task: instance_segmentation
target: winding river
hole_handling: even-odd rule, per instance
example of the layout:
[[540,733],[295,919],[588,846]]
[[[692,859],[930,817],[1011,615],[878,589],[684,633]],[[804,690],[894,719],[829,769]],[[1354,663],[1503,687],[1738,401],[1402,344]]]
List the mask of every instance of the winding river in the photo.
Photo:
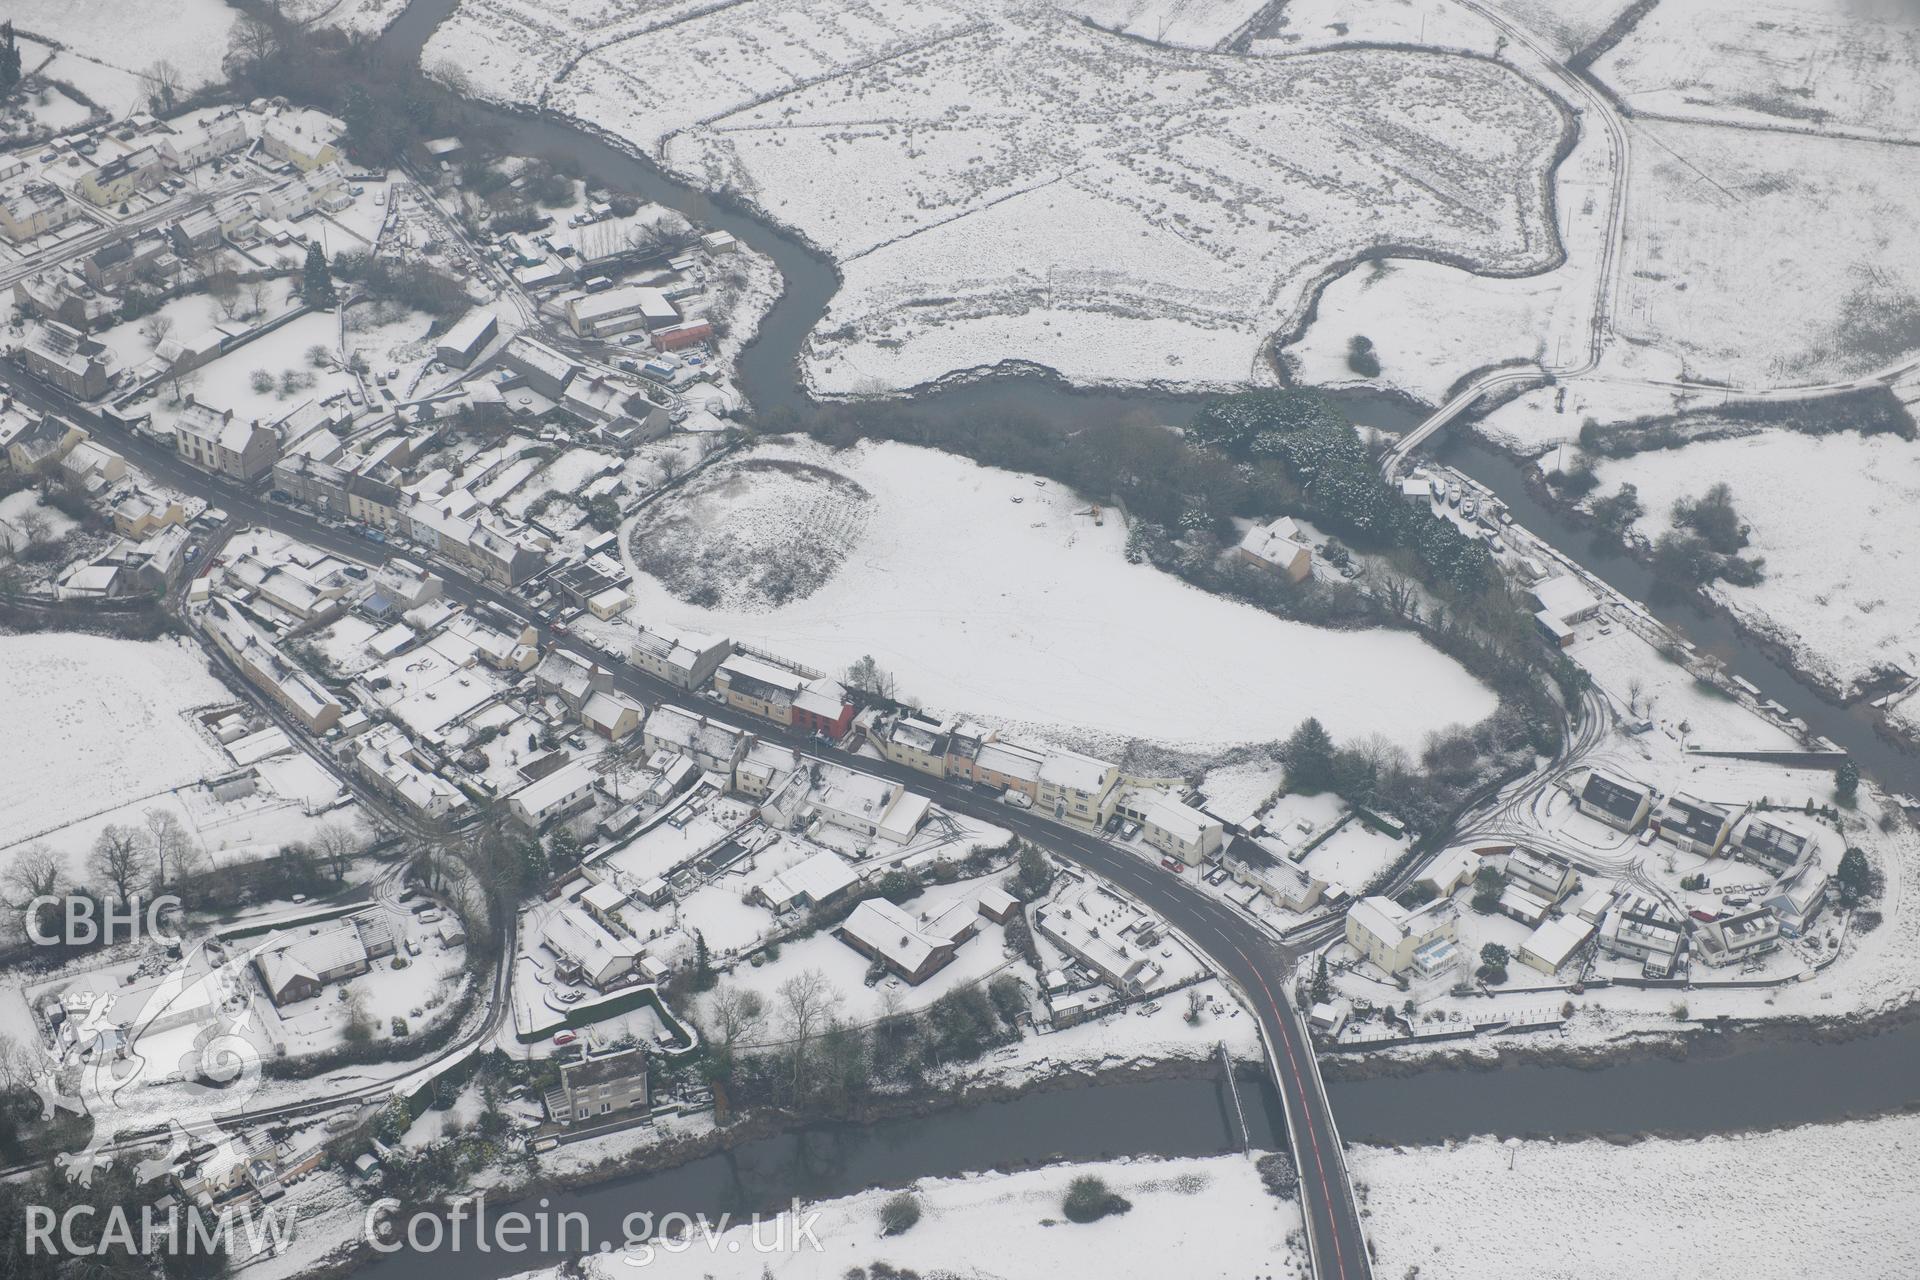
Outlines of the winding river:
[[[1329,1084],[1335,1111],[1347,1140],[1408,1144],[1479,1133],[1567,1136],[1656,1132],[1695,1134],[1833,1120],[1901,1108],[1920,1100],[1920,1021],[1907,1020],[1875,1033],[1829,1042],[1750,1032],[1699,1039],[1682,1058],[1638,1057],[1591,1069],[1512,1064],[1495,1070],[1437,1069]],[[560,1197],[558,1207],[587,1211],[601,1238],[617,1238],[621,1215],[637,1210],[748,1211],[775,1207],[791,1196],[826,1197],[870,1186],[1002,1165],[1130,1153],[1193,1154],[1238,1148],[1240,1136],[1218,1084],[1202,1080],[1164,1080],[1034,1094],[948,1113],[860,1127],[815,1125],[663,1172],[618,1179]],[[598,182],[680,211],[698,224],[725,230],[778,264],[787,288],[742,359],[742,386],[760,411],[808,415],[818,411],[796,380],[797,355],[839,283],[833,264],[788,234],[712,200],[596,135],[553,118],[524,116],[476,102],[472,107],[521,154],[567,154]],[[1538,501],[1527,489],[1525,464],[1464,434],[1439,443],[1437,455],[1498,493],[1521,523],[1648,606],[1674,629],[1727,658],[1731,667],[1853,754],[1866,770],[1887,785],[1920,793],[1920,763],[1881,742],[1862,713],[1839,707],[1697,599],[1660,597],[1646,568]],[[1201,399],[1148,392],[1075,390],[1043,375],[1023,372],[946,386],[913,397],[916,411],[932,416],[1020,415],[1050,429],[1096,428],[1119,419],[1183,423]],[[537,1255],[477,1257],[467,1252],[454,1265],[443,1255],[383,1259],[368,1272],[492,1277],[538,1264]],[[414,66],[427,37],[459,0],[415,0],[379,41],[382,52]],[[1355,421],[1397,432],[1419,420],[1418,412],[1384,396],[1342,397]],[[1254,1146],[1280,1143],[1278,1106],[1269,1094],[1243,1090]]]

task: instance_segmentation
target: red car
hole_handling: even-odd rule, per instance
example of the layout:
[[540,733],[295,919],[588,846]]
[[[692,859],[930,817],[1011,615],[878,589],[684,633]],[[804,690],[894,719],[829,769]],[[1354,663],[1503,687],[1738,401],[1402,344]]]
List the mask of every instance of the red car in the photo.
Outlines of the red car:
[[1186,864],[1177,858],[1167,856],[1162,858],[1161,864],[1163,868],[1176,874],[1183,873],[1187,868]]

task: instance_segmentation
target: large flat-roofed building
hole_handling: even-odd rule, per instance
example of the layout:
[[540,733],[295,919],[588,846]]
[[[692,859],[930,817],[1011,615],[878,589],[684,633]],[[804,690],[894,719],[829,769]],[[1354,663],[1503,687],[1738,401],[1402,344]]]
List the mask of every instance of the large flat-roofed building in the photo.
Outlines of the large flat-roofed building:
[[436,356],[450,367],[464,369],[470,367],[476,358],[498,334],[498,321],[494,313],[483,308],[473,308],[436,341]]
[[520,334],[507,343],[499,358],[502,365],[519,376],[530,389],[548,398],[558,400],[581,367],[575,360],[525,334]]
[[568,321],[576,334],[590,338],[606,338],[641,329],[663,329],[679,322],[679,312],[662,290],[645,286],[626,286],[581,296],[567,303]]

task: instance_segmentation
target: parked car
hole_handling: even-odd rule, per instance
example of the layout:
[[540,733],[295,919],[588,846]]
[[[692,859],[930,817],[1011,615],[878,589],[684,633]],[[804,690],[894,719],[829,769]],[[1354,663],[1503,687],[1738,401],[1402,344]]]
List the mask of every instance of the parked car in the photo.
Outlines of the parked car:
[[563,1030],[554,1034],[552,1038],[552,1044],[556,1046],[564,1046],[574,1043],[578,1038],[577,1032],[570,1030]]
[[420,921],[424,924],[436,923],[444,918],[444,912],[437,908],[431,908],[420,913]]

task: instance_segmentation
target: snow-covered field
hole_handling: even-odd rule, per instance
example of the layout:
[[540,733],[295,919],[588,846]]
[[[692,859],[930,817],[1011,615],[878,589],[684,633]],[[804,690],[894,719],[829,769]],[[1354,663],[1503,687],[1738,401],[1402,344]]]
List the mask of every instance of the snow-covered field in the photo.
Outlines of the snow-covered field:
[[[224,79],[221,63],[228,46],[228,34],[240,14],[221,0],[170,0],[162,7],[149,0],[12,0],[5,14],[20,29],[60,41],[75,53],[137,76],[160,61],[171,62],[182,74],[182,88],[189,89]],[[51,73],[60,78],[71,78],[57,65]],[[117,110],[121,103],[102,103]],[[80,87],[91,92],[91,86],[81,82]]]
[[154,796],[232,766],[183,714],[189,708],[232,700],[228,691],[208,674],[203,660],[190,646],[177,642],[140,643],[79,634],[41,633],[0,638],[0,725],[33,727],[34,733],[7,733],[0,754],[0,850],[93,814]]
[[1595,63],[1594,71],[1638,113],[1911,140],[1920,139],[1920,12],[1895,0],[1764,0],[1660,0],[1621,43]]
[[1684,124],[1641,122],[1636,129],[1627,235],[1622,250],[1617,332],[1631,343],[1647,343],[1680,363],[1656,371],[1747,386],[1793,385],[1860,376],[1894,363],[1920,345],[1920,239],[1900,231],[1920,216],[1920,153],[1909,147]]
[[[1459,257],[1490,272],[1539,270],[1556,256],[1544,209],[1547,170],[1565,126],[1559,109],[1518,74],[1484,60],[1378,48],[1231,60],[1108,35],[1039,5],[986,8],[848,0],[827,7],[758,0],[689,15],[682,7],[615,15],[554,0],[467,0],[426,47],[425,65],[457,67],[480,92],[517,101],[538,100],[626,138],[702,184],[728,186],[840,259],[846,282],[816,335],[805,373],[819,391],[848,394],[908,386],[1013,358],[1048,364],[1079,380],[1221,384],[1254,379],[1263,338],[1302,311],[1319,275],[1380,244]],[[1232,14],[1113,5],[1156,29],[1172,10],[1207,25]]]
[[371,37],[379,34],[405,11],[410,0],[279,0],[281,12],[291,20],[310,27],[331,27],[357,35]]
[[1685,1141],[1650,1140],[1624,1147],[1594,1140],[1562,1144],[1478,1139],[1446,1147],[1401,1150],[1361,1147],[1349,1153],[1353,1176],[1364,1185],[1367,1231],[1376,1252],[1375,1276],[1447,1280],[1587,1280],[1600,1274],[1683,1280],[1709,1276],[1769,1280],[1822,1276],[1894,1277],[1920,1274],[1920,1236],[1912,1227],[1920,1208],[1920,1117],[1910,1115],[1856,1123]]
[[1920,446],[1893,436],[1843,433],[1822,438],[1783,430],[1599,462],[1603,495],[1623,482],[1635,484],[1647,511],[1638,528],[1652,538],[1669,529],[1672,504],[1679,497],[1696,498],[1715,481],[1730,484],[1739,514],[1752,525],[1750,553],[1766,557],[1766,578],[1756,587],[1715,586],[1715,593],[1754,627],[1789,644],[1801,665],[1824,672],[1844,687],[1884,663],[1920,673],[1920,560],[1908,563],[1920,541]]
[[[866,653],[896,677],[901,693],[934,707],[1106,741],[1137,737],[1209,748],[1284,737],[1304,716],[1318,715],[1340,739],[1382,733],[1412,748],[1432,729],[1476,721],[1494,709],[1493,696],[1455,664],[1407,633],[1333,631],[1290,622],[1205,593],[1124,557],[1125,529],[1112,512],[1097,526],[1081,501],[1061,487],[925,449],[883,442],[840,452],[804,443],[763,447],[753,457],[807,462],[850,478],[870,495],[868,516],[825,585],[782,607],[705,608],[688,603],[637,572],[634,619],[730,636],[836,674]],[[631,634],[630,622],[594,628],[613,638]],[[731,525],[725,507],[713,507],[705,517]]]
[[1153,42],[1195,49],[1218,49],[1266,9],[1266,0],[1064,0],[1056,6],[1065,12],[1081,17],[1097,26]]
[[[653,1249],[643,1272],[670,1278],[837,1280],[878,1261],[929,1276],[1053,1275],[1158,1280],[1167,1277],[1291,1280],[1306,1273],[1304,1252],[1288,1238],[1302,1229],[1298,1203],[1269,1196],[1248,1156],[1165,1159],[1139,1159],[920,1181],[912,1188],[923,1209],[919,1222],[901,1235],[882,1238],[877,1214],[894,1191],[882,1189],[807,1206],[820,1214],[813,1231],[821,1246],[774,1252],[756,1249],[746,1225],[707,1241],[696,1232],[688,1250]],[[1095,1174],[1133,1205],[1131,1211],[1082,1226],[1065,1221],[1061,1202],[1073,1178]],[[637,1275],[638,1256],[615,1252],[586,1259],[587,1274],[606,1280]]]
[[[1445,402],[1449,388],[1470,370],[1512,360],[1555,361],[1543,335],[1565,290],[1560,272],[1518,279],[1480,277],[1447,265],[1421,260],[1392,259],[1363,264],[1334,280],[1321,295],[1314,324],[1285,352],[1299,360],[1300,379],[1312,385],[1336,385],[1363,380],[1349,364],[1350,342],[1361,335],[1369,340],[1382,369],[1373,381],[1405,392],[1433,406]],[[1447,324],[1432,323],[1433,316],[1446,314]]]

